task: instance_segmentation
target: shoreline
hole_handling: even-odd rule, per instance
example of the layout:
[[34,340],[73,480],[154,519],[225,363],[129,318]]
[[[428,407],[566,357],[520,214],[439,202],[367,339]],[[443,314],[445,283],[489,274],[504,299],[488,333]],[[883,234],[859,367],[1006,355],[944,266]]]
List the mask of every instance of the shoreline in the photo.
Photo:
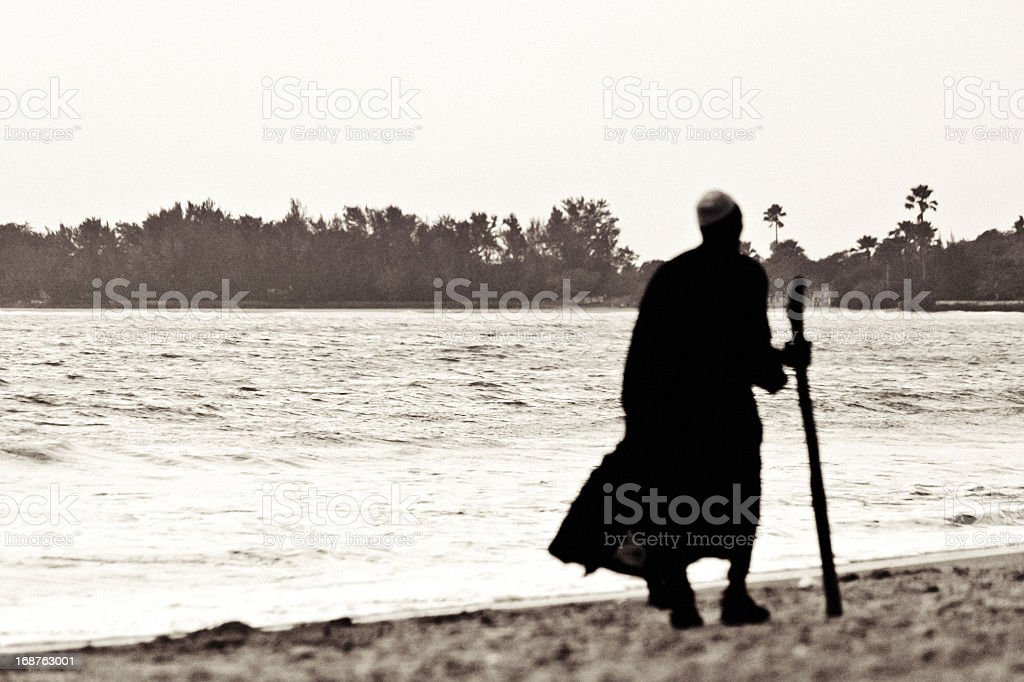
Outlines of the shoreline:
[[[239,306],[239,310],[267,311],[326,310],[426,310],[434,309],[436,304],[430,301],[347,301],[306,304],[299,302],[246,301],[245,305]],[[972,300],[941,301],[934,302],[927,312],[1024,312],[1024,301]],[[18,302],[0,304],[0,310],[20,311],[25,310],[93,310],[92,303],[36,304]],[[591,303],[582,302],[577,305],[581,308],[596,310],[621,310],[637,308],[637,302],[613,302]],[[214,304],[199,305],[200,310],[219,310],[218,306]],[[769,309],[786,307],[784,301],[778,303],[769,301]],[[463,312],[463,308],[453,305],[445,305],[444,310]],[[871,308],[883,312],[900,312],[901,308]],[[123,312],[120,308],[104,306],[104,310]],[[860,313],[862,308],[845,308]],[[542,308],[555,310],[556,306]]]
[[[295,623],[257,628],[236,621],[193,632],[150,637],[126,637],[74,642],[43,642],[1,647],[4,653],[74,652],[85,656],[86,665],[100,661],[99,679],[115,679],[132,667],[131,677],[148,678],[149,668],[182,671],[175,666],[208,663],[210,654],[281,659],[283,665],[296,662],[348,654],[345,643],[371,633],[359,647],[377,647],[376,641],[386,632],[428,638],[437,651],[428,646],[423,652],[440,656],[449,651],[450,629],[466,635],[460,623],[489,628],[499,621],[534,629],[540,621],[549,630],[570,616],[598,616],[601,623],[618,613],[626,612],[630,619],[640,619],[659,636],[675,640],[720,631],[717,641],[730,639],[728,633],[765,633],[826,622],[818,567],[751,575],[750,590],[758,601],[768,601],[774,613],[778,607],[768,596],[805,605],[807,612],[795,621],[781,613],[770,625],[733,629],[718,625],[714,608],[723,580],[694,585],[708,626],[699,630],[678,632],[668,627],[666,614],[645,606],[643,585],[620,593],[524,600],[520,602],[462,606],[438,610],[397,612],[362,618],[339,617],[328,621]],[[1021,590],[1019,608],[1012,606],[1010,616],[1024,612],[1024,549],[1018,546],[995,549],[940,552],[924,555],[852,562],[837,567],[848,608],[845,617],[827,621],[828,625],[855,622],[873,602],[862,603],[861,587],[890,578],[925,576],[938,582],[974,574],[1014,571],[1012,580],[987,580],[992,600],[1006,597],[997,581]],[[624,635],[609,624],[577,635],[617,638]],[[921,594],[940,594],[945,590],[930,583]],[[890,596],[900,599],[907,596],[901,591]],[[343,637],[340,654],[335,639]],[[856,587],[847,600],[847,586]],[[888,610],[903,608],[901,600]],[[318,649],[313,639],[324,640]],[[0,680],[10,673],[0,670]],[[67,674],[55,671],[39,675]]]

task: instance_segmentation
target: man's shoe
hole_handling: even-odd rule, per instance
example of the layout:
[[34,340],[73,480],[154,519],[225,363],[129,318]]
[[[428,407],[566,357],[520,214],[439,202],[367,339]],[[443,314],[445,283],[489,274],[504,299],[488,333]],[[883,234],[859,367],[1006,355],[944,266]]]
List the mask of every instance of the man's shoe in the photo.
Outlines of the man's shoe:
[[665,581],[648,581],[648,605],[655,608],[664,610],[672,608],[674,601],[674,596],[672,592]]
[[724,594],[722,600],[721,622],[725,625],[732,626],[763,623],[770,620],[770,612],[755,602],[745,590],[741,591],[728,589]]
[[703,626],[704,622],[696,606],[695,602],[691,600],[689,603],[677,604],[672,610],[670,616],[670,623],[674,629],[686,629]]

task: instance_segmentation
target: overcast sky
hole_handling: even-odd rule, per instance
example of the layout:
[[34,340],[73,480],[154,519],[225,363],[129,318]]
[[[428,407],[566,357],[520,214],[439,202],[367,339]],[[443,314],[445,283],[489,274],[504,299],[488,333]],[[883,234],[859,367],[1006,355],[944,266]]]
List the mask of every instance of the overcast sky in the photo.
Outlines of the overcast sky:
[[[346,205],[397,206],[422,215],[516,212],[523,219],[546,216],[553,204],[570,195],[606,198],[621,221],[623,242],[647,258],[666,258],[697,242],[694,202],[709,187],[733,193],[746,213],[746,237],[765,255],[772,237],[760,214],[775,201],[789,213],[781,235],[798,240],[815,258],[851,246],[861,234],[883,235],[907,216],[902,199],[913,184],[930,184],[940,205],[934,222],[943,236],[970,237],[994,226],[1006,230],[1023,210],[1024,101],[1007,97],[994,104],[950,95],[949,82],[1024,90],[1019,31],[1024,15],[1021,2],[900,2],[644,3],[464,2],[358,3],[74,3],[6,3],[0,23],[0,128],[0,222],[27,222],[40,229],[95,216],[111,221],[140,221],[150,212],[178,201],[212,199],[227,211],[273,218],[286,213],[289,197],[298,197],[312,214],[332,214]],[[318,104],[294,109],[287,83],[311,83],[334,96],[334,109],[316,119]],[[398,92],[397,102],[372,97],[354,114],[339,110],[350,93],[374,95],[377,89]],[[296,126],[340,130],[337,140],[288,140]],[[364,135],[410,134],[408,141],[345,140],[345,126]],[[53,141],[8,139],[17,136],[69,128],[71,140]],[[642,88],[659,87],[673,96],[645,102],[633,96]],[[705,136],[753,136],[743,140],[687,140],[688,128]],[[676,140],[632,140],[635,131],[651,129]],[[964,142],[947,141],[947,126],[968,131]],[[270,129],[285,129],[285,141],[265,140]],[[623,142],[605,140],[613,128],[626,130]],[[977,129],[1010,139],[975,140]],[[47,91],[46,108],[31,94]],[[693,111],[694,96],[708,100]]]

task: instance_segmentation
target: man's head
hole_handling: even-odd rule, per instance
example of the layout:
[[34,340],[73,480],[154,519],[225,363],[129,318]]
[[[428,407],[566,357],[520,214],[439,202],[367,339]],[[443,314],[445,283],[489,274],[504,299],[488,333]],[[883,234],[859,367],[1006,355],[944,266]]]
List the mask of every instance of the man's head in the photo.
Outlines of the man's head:
[[739,239],[742,228],[742,214],[736,202],[728,195],[720,191],[714,190],[705,194],[697,204],[697,210],[698,220],[705,244],[732,249],[739,249]]

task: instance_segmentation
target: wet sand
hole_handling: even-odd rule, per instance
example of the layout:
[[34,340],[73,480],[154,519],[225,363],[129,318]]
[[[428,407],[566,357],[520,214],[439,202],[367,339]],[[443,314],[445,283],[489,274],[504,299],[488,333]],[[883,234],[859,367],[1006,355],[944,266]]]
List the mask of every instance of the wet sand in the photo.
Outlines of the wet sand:
[[[237,622],[175,638],[162,637],[150,642],[126,646],[84,647],[85,670],[79,672],[34,672],[30,679],[149,680],[235,680],[608,679],[950,679],[1011,679],[1024,675],[1024,554],[1014,553],[840,571],[846,615],[827,620],[820,585],[794,579],[768,581],[751,587],[755,599],[772,609],[772,622],[760,626],[728,627],[718,624],[718,588],[698,591],[705,627],[679,632],[669,627],[667,613],[653,609],[636,599],[600,601],[509,610],[493,610],[357,624],[345,618],[278,631],[257,630]],[[22,672],[6,672],[0,679],[25,679]]]

